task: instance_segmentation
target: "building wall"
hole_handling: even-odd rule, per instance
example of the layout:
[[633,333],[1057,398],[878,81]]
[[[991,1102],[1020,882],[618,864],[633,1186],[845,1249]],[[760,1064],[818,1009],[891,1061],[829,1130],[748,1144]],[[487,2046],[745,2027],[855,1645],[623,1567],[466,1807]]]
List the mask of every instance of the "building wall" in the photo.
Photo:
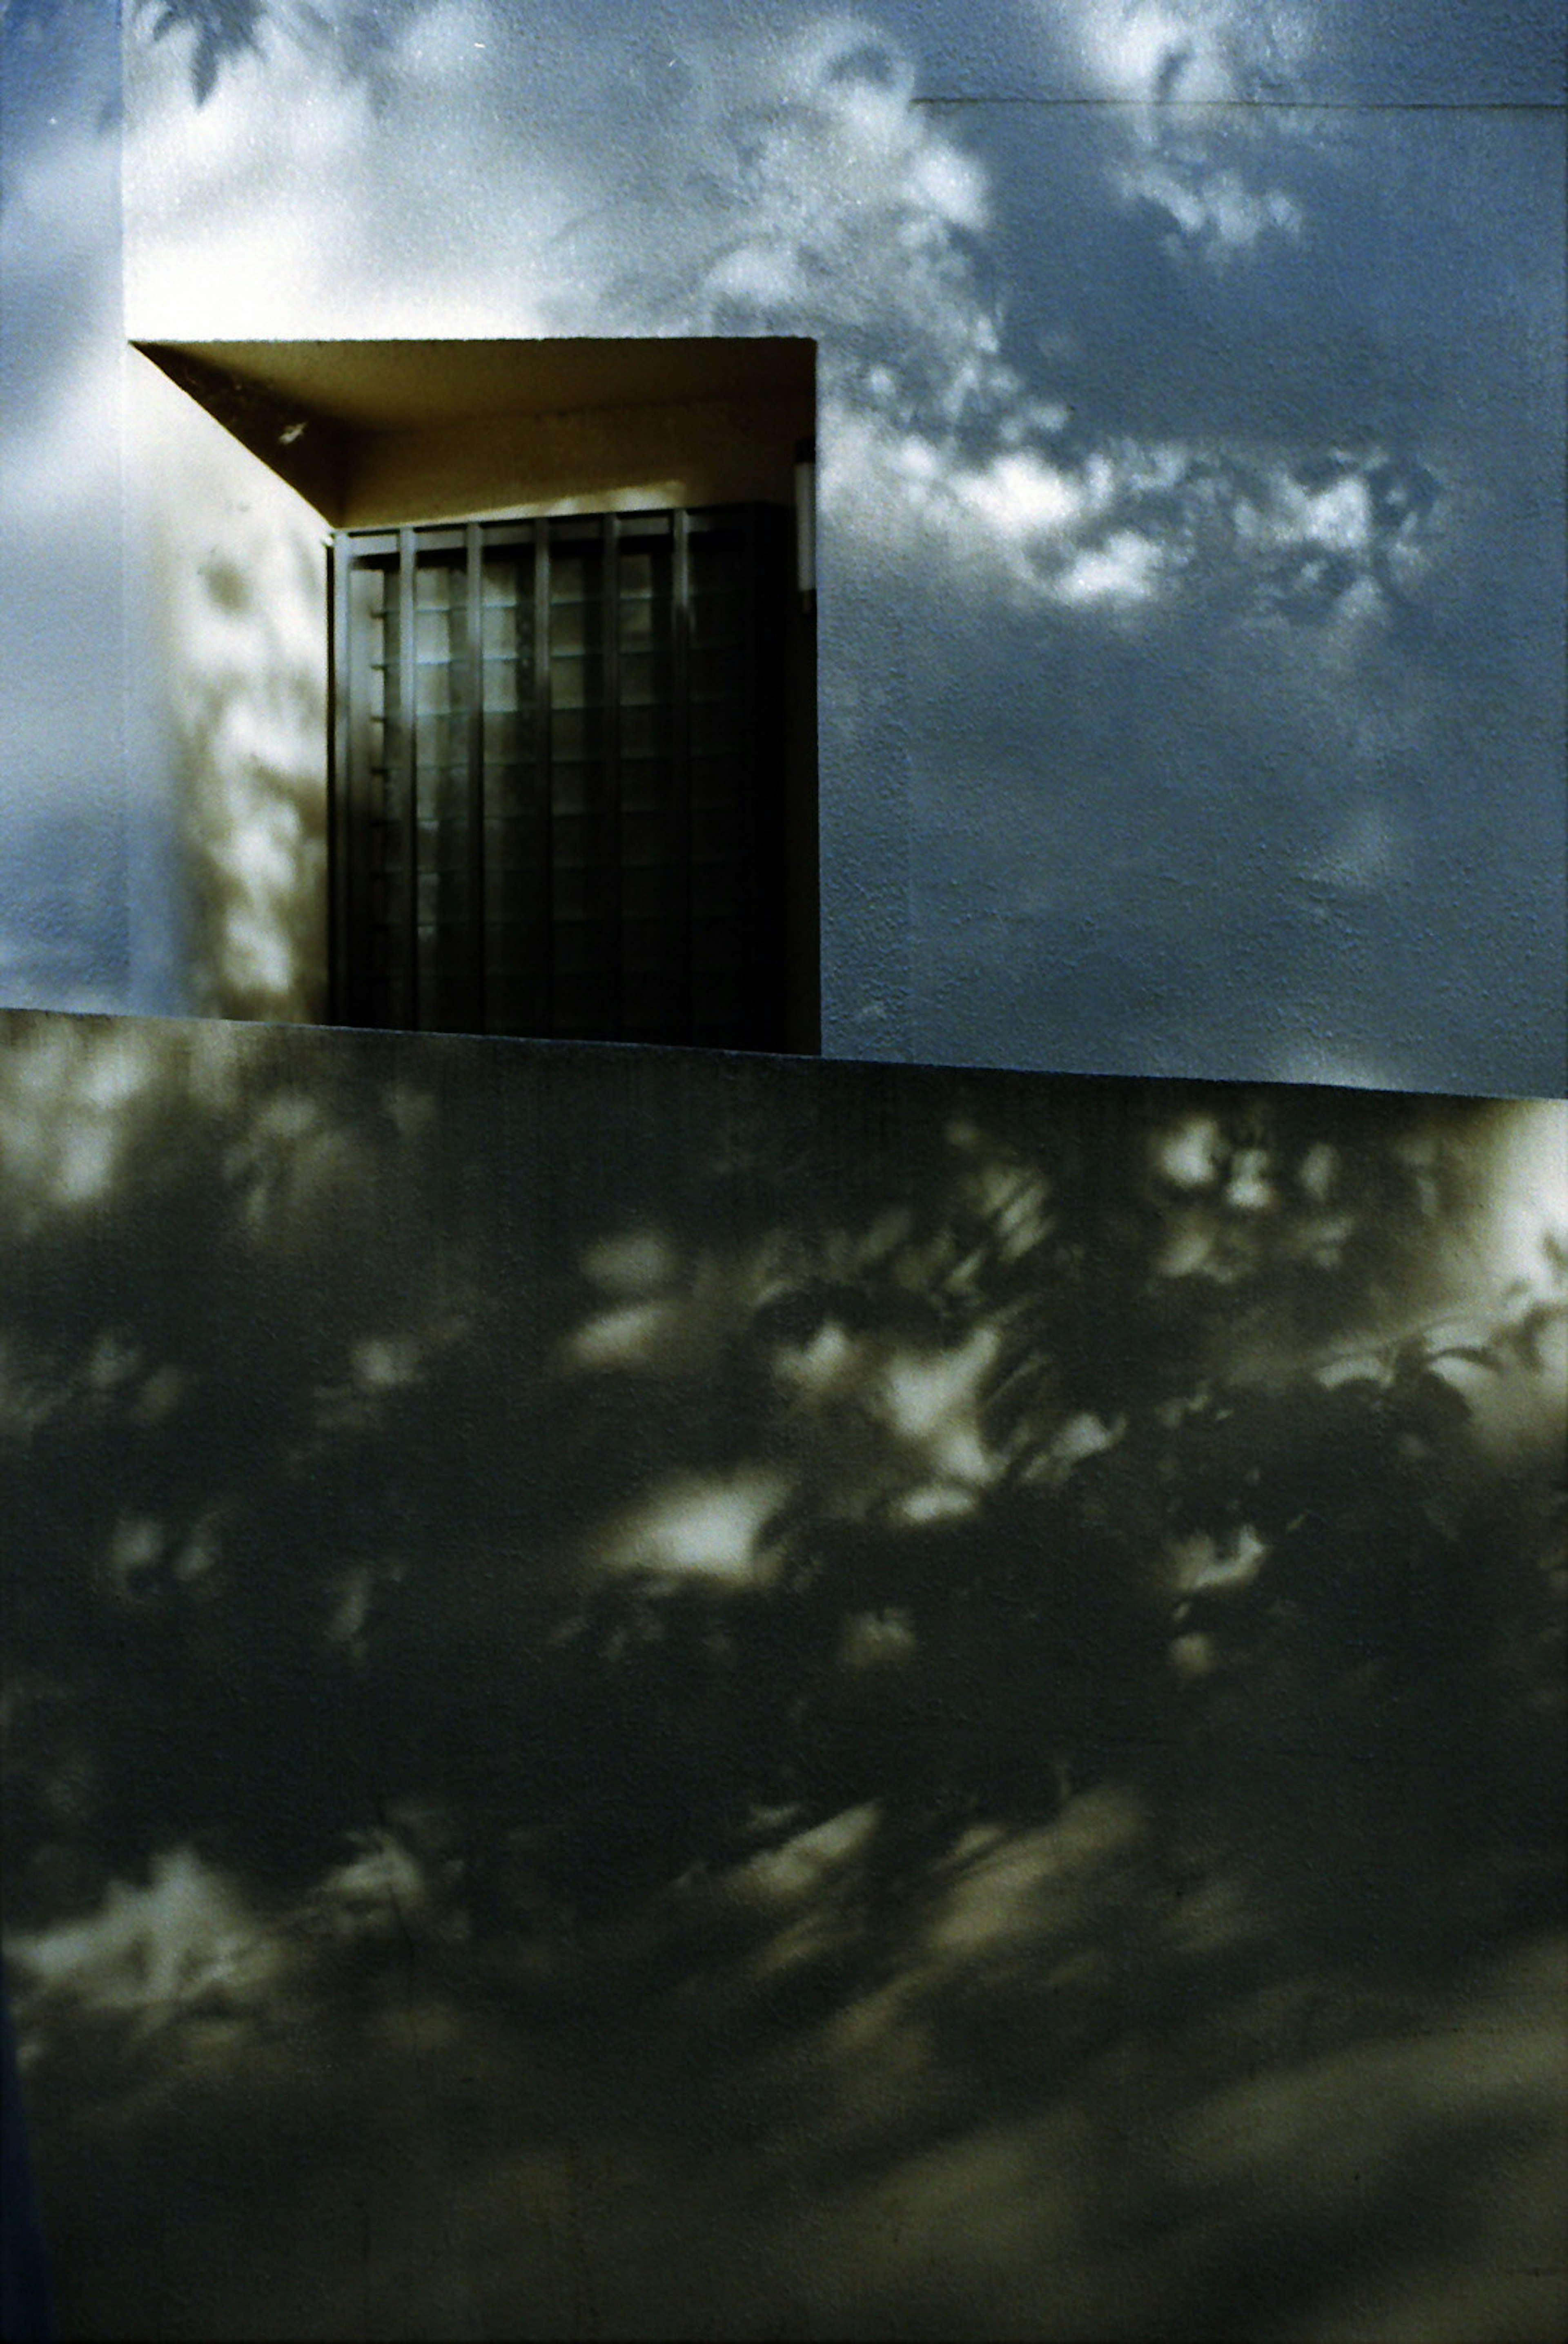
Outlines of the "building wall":
[[[119,661],[126,612],[121,561],[123,308],[119,261],[119,143],[96,130],[104,108],[117,105],[120,74],[116,28],[107,11],[83,13],[73,41],[62,44],[45,23],[30,39],[27,12],[9,11],[0,22],[0,989],[5,999],[77,1008],[122,1006],[138,996],[132,934],[140,924],[137,819],[126,785],[126,701]],[[172,1006],[175,988],[153,983],[147,1005]]]
[[0,1454],[5,1460],[5,1942],[63,2337],[1562,2337],[1564,2131],[1561,1473],[1568,1300],[1568,1108],[1297,1087],[1189,1086],[385,1033],[0,1012]]
[[845,1055],[1541,1092],[1563,1081],[1563,90],[1549,10],[1320,0],[1283,25],[1250,8],[890,0],[860,15],[705,0],[672,16],[608,5],[389,0],[340,30],[279,5],[130,15],[121,133],[104,45],[57,36],[78,0],[35,0],[7,16],[7,380],[23,393],[9,480],[4,986],[12,1000],[165,1009],[207,1003],[199,921],[187,932],[190,808],[139,642],[143,526],[125,454],[126,337],[799,334],[819,344],[822,966],[824,1047]]

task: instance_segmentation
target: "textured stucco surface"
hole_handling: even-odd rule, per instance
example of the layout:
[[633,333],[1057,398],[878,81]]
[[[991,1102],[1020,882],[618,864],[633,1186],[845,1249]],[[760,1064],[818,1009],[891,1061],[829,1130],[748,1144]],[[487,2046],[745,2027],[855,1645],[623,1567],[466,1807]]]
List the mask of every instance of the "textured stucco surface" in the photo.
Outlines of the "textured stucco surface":
[[819,343],[824,1046],[843,1055],[1542,1092],[1563,1083],[1563,92],[1553,10],[1400,0],[1371,9],[1037,0],[779,11],[720,0],[673,9],[391,0],[333,30],[283,0],[128,14],[124,79],[100,10],[35,0],[5,17],[4,375],[7,406],[0,989],[13,1002],[150,1008],[196,1006],[188,816],[145,641],[148,517],[126,446],[126,337],[793,334]]

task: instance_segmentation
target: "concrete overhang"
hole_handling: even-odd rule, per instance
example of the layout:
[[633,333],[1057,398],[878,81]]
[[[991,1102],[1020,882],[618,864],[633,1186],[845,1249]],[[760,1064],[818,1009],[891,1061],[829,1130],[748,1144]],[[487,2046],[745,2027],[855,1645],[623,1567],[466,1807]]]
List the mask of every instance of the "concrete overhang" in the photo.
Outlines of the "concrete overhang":
[[[756,338],[379,340],[137,343],[134,346],[336,527],[426,518],[451,500],[491,501],[474,484],[485,468],[506,475],[505,504],[604,494],[606,468],[660,475],[676,444],[692,437],[691,410],[701,410],[707,453],[723,493],[725,440],[743,439],[762,415],[779,448],[814,427],[815,346],[804,338]],[[414,482],[416,510],[392,510]],[[476,462],[473,426],[492,452]]]

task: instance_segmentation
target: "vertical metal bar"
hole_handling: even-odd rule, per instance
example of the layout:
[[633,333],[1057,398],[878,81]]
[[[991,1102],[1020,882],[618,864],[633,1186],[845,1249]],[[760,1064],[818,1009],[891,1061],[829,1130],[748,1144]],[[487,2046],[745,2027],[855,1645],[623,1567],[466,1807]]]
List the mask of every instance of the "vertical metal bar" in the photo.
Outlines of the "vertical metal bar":
[[749,504],[742,512],[744,578],[743,735],[747,746],[746,770],[740,815],[741,869],[737,874],[744,933],[746,995],[745,1037],[750,1047],[762,1046],[761,1029],[766,1023],[764,1005],[766,911],[765,879],[760,857],[759,801],[764,791],[764,746],[758,689],[759,575],[757,508]]
[[623,854],[621,778],[620,520],[613,510],[602,517],[602,634],[601,681],[604,729],[603,770],[602,853],[607,868],[602,880],[607,929],[606,976],[612,1003],[612,1031],[618,1038],[625,1030],[622,871]]
[[539,956],[543,1033],[554,1031],[554,990],[553,780],[551,765],[551,586],[550,523],[541,517],[531,523],[534,561],[534,659],[536,773],[540,803],[538,843],[541,864],[542,914]]
[[467,589],[467,805],[469,834],[470,973],[472,1031],[487,1031],[486,935],[484,808],[484,657],[481,536],[478,523],[470,522],[465,530]]
[[416,630],[414,531],[406,526],[398,531],[398,677],[399,695],[398,756],[406,864],[406,916],[405,1005],[409,1026],[418,1029],[420,1022],[419,954],[419,844],[417,821],[417,700],[418,649]]
[[675,868],[681,962],[678,973],[682,989],[679,1040],[691,1041],[694,1016],[692,858],[690,660],[691,611],[690,518],[685,508],[673,513],[670,655],[671,675],[670,727],[670,827],[672,856]]
[[751,592],[753,610],[753,686],[756,702],[759,785],[753,827],[759,950],[757,1000],[758,1047],[773,1050],[784,1048],[787,998],[787,898],[788,878],[785,735],[787,709],[785,629],[793,611],[787,580],[790,543],[786,517],[774,508],[754,507],[754,557]]
[[[378,803],[371,744],[374,697],[370,682],[379,648],[384,685],[391,652],[391,621],[387,609],[386,571],[380,560],[356,552],[353,538],[344,532],[340,543],[338,702],[342,813],[339,834],[344,859],[340,1014],[347,1022],[367,1024],[377,1015],[378,995],[374,965],[377,935],[372,870],[378,816],[383,817],[388,732],[386,701],[382,698],[382,802]],[[379,614],[369,608],[372,599],[379,603]]]
[[349,704],[347,684],[349,656],[349,545],[342,532],[335,532],[329,551],[329,710],[328,794],[328,1015],[330,1023],[348,1023],[351,1015],[349,984],[350,939],[347,882],[351,859]]
[[787,538],[778,510],[754,504],[746,510],[746,726],[751,747],[752,775],[745,811],[745,895],[750,938],[752,1047],[774,1050],[783,1046],[786,990],[786,875],[784,629],[786,616]]

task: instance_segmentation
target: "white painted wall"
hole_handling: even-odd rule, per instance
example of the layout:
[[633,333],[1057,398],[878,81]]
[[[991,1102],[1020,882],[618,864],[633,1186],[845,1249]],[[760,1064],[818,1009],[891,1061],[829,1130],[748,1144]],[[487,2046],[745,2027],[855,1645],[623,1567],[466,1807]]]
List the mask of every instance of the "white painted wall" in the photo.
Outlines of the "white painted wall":
[[163,746],[173,779],[187,902],[186,983],[200,1013],[285,1019],[321,1017],[326,983],[328,684],[328,526],[308,503],[146,359],[134,353],[127,402],[129,462],[149,489],[147,503],[151,669],[141,687],[157,707]]

